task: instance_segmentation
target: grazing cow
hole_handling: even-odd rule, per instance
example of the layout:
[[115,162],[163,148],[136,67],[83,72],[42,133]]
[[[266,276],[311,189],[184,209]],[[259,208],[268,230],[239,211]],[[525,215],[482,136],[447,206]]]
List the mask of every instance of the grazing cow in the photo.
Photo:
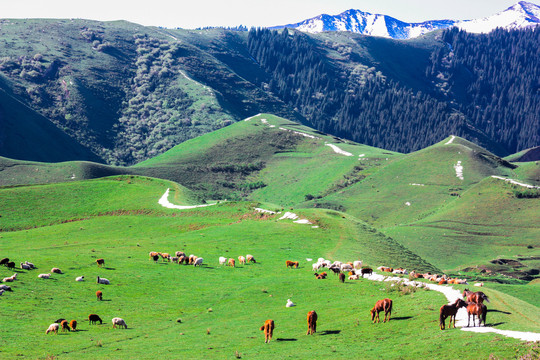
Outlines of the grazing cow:
[[68,320],[63,320],[60,324],[60,326],[63,332],[68,331],[69,333],[70,329],[69,325],[67,321]]
[[51,274],[52,273],[62,274],[62,271],[58,268],[52,268],[51,270]]
[[90,314],[88,317],[90,324],[97,324],[97,321],[99,321],[101,325],[102,323],[102,319],[96,314]]
[[220,265],[226,265],[227,263],[227,258],[222,256],[218,259]]
[[100,278],[98,275],[97,277],[97,283],[100,284],[109,285],[110,283],[110,281],[109,280],[105,278]]
[[294,261],[286,260],[286,267],[289,268],[289,267],[291,268],[295,267],[293,268],[298,268],[299,264],[297,261]]
[[102,258],[98,259],[97,258],[96,262],[98,266],[98,267],[102,267],[104,264],[104,259]]
[[366,267],[361,269],[361,274],[363,278],[365,274],[372,275],[373,271],[372,268]]
[[316,324],[318,317],[316,312],[314,311],[309,311],[307,315],[307,318],[308,330],[306,334],[307,335],[311,335],[315,333],[316,331]]
[[[201,257],[197,257],[199,258],[196,258],[193,264],[195,266],[200,266],[198,267],[202,266],[204,259]],[[233,260],[234,262],[234,259]]]
[[50,332],[55,332],[53,333],[58,334],[58,330],[60,326],[60,325],[56,323],[54,323],[50,325],[46,331],[46,335],[47,334]]
[[381,266],[376,269],[383,271],[384,272],[393,272],[393,268],[389,267]]
[[97,292],[96,290],[96,294],[97,300],[102,301],[102,291],[98,290]]
[[171,257],[169,253],[158,253],[162,258],[163,262],[164,261],[170,262]]
[[343,283],[345,282],[345,274],[340,272],[338,276],[339,276],[339,281]]
[[113,328],[116,328],[118,326],[120,328],[124,327],[123,328],[127,329],[127,325],[123,319],[121,318],[116,317],[112,319]]
[[186,256],[180,256],[178,259],[178,264],[181,264],[185,262],[187,265],[188,259]]
[[198,257],[192,254],[190,256],[189,254],[188,260],[188,264],[191,265],[196,261],[197,258]]
[[0,260],[0,265],[2,265],[6,266],[9,261],[9,258],[4,258]]
[[253,256],[254,255],[248,254],[246,256],[246,261],[247,263],[251,262],[256,263],[256,261]]
[[73,320],[70,321],[69,326],[71,327],[72,331],[77,331],[76,329],[77,325],[77,321],[73,319]]
[[380,322],[379,313],[384,310],[385,314],[385,315],[383,323],[390,320],[392,308],[392,300],[387,298],[385,298],[385,299],[377,301],[375,305],[371,311],[371,318],[373,322],[373,323],[378,322]]
[[228,266],[235,267],[235,259],[231,258],[229,258],[228,261]]
[[152,256],[153,261],[156,263],[157,263],[159,259],[159,255],[157,254],[156,254]]
[[185,257],[186,255],[184,252],[180,251],[176,251],[175,255],[179,258],[183,256]]
[[273,332],[274,327],[275,329],[275,324],[273,320],[269,319],[270,320],[266,320],[263,326],[261,326],[260,330],[263,331],[264,331],[265,339],[265,343],[269,343],[272,338]]
[[49,279],[51,275],[50,273],[45,273],[47,274],[40,274],[39,273],[38,278]]
[[454,324],[454,329],[455,327],[455,317],[459,308],[468,306],[467,305],[467,303],[461,299],[457,299],[453,304],[449,304],[441,306],[440,311],[440,329],[443,330],[445,329],[445,320],[449,315],[450,317],[449,328],[453,327],[452,326],[452,319]]
[[246,263],[246,258],[243,256],[239,256],[238,259],[240,264],[245,265]]

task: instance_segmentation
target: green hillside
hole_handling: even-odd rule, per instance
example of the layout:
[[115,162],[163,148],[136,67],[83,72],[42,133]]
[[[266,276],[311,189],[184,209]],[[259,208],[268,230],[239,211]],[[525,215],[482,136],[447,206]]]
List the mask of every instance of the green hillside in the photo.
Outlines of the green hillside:
[[[478,357],[496,356],[506,358],[532,351],[527,346],[514,339],[488,334],[476,334],[455,330],[439,331],[438,326],[438,308],[447,301],[440,293],[421,290],[412,292],[366,280],[340,282],[332,275],[326,280],[315,280],[308,258],[323,257],[348,261],[362,258],[364,263],[375,267],[391,258],[396,263],[414,267],[428,264],[370,227],[344,214],[323,209],[297,210],[298,214],[312,221],[313,225],[300,224],[256,212],[257,203],[231,202],[190,210],[175,210],[160,208],[157,201],[167,187],[174,189],[168,199],[177,204],[190,204],[189,192],[168,182],[128,176],[62,184],[0,189],[0,196],[8,201],[2,205],[1,253],[17,262],[27,260],[37,265],[37,270],[15,270],[19,277],[11,284],[14,291],[3,294],[0,321],[12,325],[0,328],[0,358],[76,358],[154,358],[156,354],[150,348],[171,354],[190,352],[191,356],[215,359],[285,357],[294,352],[296,357],[327,356],[350,356],[351,352],[364,354],[364,358],[412,358],[436,356],[440,358],[468,357],[472,352]],[[539,331],[533,305],[509,295],[486,287],[485,291],[494,299],[488,321],[500,328]],[[147,258],[150,250],[173,253],[178,250],[203,257],[205,265],[198,267],[162,262],[155,264]],[[394,300],[393,319],[387,324],[371,325],[368,311],[376,300],[387,296]],[[45,335],[46,328],[57,318],[78,319],[78,332]],[[235,257],[249,253],[254,255],[258,263],[229,268],[218,265],[218,256]],[[268,317],[277,321],[273,342],[265,344],[259,328]],[[314,309],[319,315],[317,334],[305,336],[305,314]],[[128,330],[111,329],[111,317],[124,317]],[[432,336],[413,342],[406,340],[410,334],[431,329]],[[91,313],[99,314],[105,320],[103,325],[91,325],[84,319]],[[53,274],[49,280],[37,279],[37,274],[48,272],[51,267],[59,267],[64,274]],[[284,262],[289,259],[301,262],[298,269],[286,269]],[[96,285],[96,275],[109,279],[112,285]],[[98,258],[105,258],[104,268],[98,268],[94,262]],[[103,290],[103,301],[96,301],[95,290]],[[290,309],[284,306],[288,298],[298,305]],[[14,272],[0,267],[2,278]],[[532,322],[520,316],[526,310]],[[86,281],[76,282],[75,277],[83,275]],[[371,346],[374,338],[381,340],[376,347]],[[28,219],[20,222],[23,211]]]

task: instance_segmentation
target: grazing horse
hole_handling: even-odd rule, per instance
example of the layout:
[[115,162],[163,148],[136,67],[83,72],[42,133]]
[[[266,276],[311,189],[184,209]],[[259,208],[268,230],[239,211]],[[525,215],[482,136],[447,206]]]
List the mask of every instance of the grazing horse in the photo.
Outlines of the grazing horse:
[[445,329],[445,320],[449,315],[450,317],[449,328],[453,327],[452,326],[452,318],[454,321],[454,329],[455,327],[455,317],[458,310],[462,307],[467,307],[467,303],[463,300],[461,299],[457,299],[453,304],[441,306],[440,311],[440,329],[443,330]]
[[466,298],[467,302],[472,302],[478,304],[483,304],[484,299],[485,300],[489,303],[490,302],[488,298],[484,293],[480,291],[476,292],[468,291],[470,290],[466,289],[463,292],[462,297]]
[[475,325],[475,316],[478,316],[478,325],[480,328],[482,321],[486,327],[487,308],[484,304],[480,303],[480,304],[469,302],[467,305],[468,319],[468,323],[467,327],[471,326],[470,325],[470,317],[472,314],[473,318],[473,328]]
[[318,317],[316,312],[314,311],[309,311],[307,315],[308,330],[306,334],[307,335],[311,335],[315,333],[316,331],[316,324]]
[[259,328],[261,329],[259,330],[264,331],[265,339],[265,343],[267,343],[272,339],[273,331],[274,327],[275,329],[275,324],[273,320],[270,319],[265,321],[264,325]]
[[371,318],[373,322],[373,323],[378,322],[380,322],[379,314],[382,310],[383,311],[385,312],[385,316],[383,322],[390,321],[391,314],[392,308],[392,300],[387,298],[385,298],[385,299],[377,301],[375,305],[371,311]]

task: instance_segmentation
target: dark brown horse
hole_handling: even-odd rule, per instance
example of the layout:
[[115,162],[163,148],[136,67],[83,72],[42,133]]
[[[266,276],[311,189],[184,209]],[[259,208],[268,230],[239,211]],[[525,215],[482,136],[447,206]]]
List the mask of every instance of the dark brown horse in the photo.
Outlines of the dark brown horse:
[[482,321],[486,327],[487,308],[484,304],[480,304],[469,302],[467,305],[468,319],[468,323],[467,327],[471,326],[470,325],[470,317],[472,314],[473,318],[473,328],[475,325],[475,316],[478,316],[478,326],[481,326]]
[[452,326],[452,318],[454,321],[454,329],[455,327],[455,317],[458,310],[462,307],[467,307],[467,303],[463,300],[461,299],[457,299],[453,304],[445,305],[441,306],[440,311],[440,329],[443,330],[445,329],[445,319],[450,316],[449,328],[453,327]]
[[387,298],[385,298],[385,299],[377,301],[375,305],[371,311],[371,318],[373,322],[373,323],[378,322],[380,322],[379,314],[382,310],[383,311],[385,312],[385,316],[383,322],[383,323],[390,320],[392,308],[392,300]]
[[470,290],[466,289],[463,292],[462,296],[467,299],[465,300],[468,302],[472,302],[478,304],[482,304],[484,300],[488,302],[489,303],[490,302],[488,298],[484,293],[480,291],[476,292],[468,291]]

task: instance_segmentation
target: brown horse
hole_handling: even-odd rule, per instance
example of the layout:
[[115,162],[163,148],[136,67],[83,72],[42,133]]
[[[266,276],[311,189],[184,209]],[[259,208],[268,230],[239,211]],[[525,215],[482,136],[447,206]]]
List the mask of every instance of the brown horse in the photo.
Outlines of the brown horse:
[[307,315],[308,330],[306,334],[306,335],[310,335],[315,333],[316,331],[316,324],[318,317],[316,312],[314,311],[309,311]]
[[454,321],[454,329],[455,327],[455,317],[458,310],[462,307],[467,307],[467,303],[463,300],[462,299],[458,299],[452,304],[448,305],[443,305],[440,309],[440,329],[443,330],[445,329],[445,320],[449,315],[450,317],[449,328],[453,327],[452,326],[452,318]]
[[468,319],[468,323],[467,327],[471,326],[470,325],[470,317],[472,314],[473,318],[473,328],[475,325],[475,316],[478,316],[478,326],[481,326],[482,321],[486,327],[487,308],[484,304],[480,303],[480,304],[469,302],[467,305]]
[[385,299],[377,301],[375,305],[371,311],[371,318],[374,324],[377,320],[377,322],[380,322],[379,313],[384,310],[385,314],[385,315],[383,323],[390,320],[392,308],[392,300],[387,298],[385,298]]
[[480,291],[476,292],[468,291],[470,290],[466,289],[463,292],[462,297],[466,298],[467,302],[471,302],[479,304],[482,304],[484,300],[488,302],[489,303],[490,302],[488,298],[484,293]]
[[265,343],[267,343],[271,340],[273,333],[273,329],[275,328],[275,324],[273,320],[269,319],[270,320],[266,320],[263,326],[261,326],[260,330],[263,331],[264,331],[265,337]]

